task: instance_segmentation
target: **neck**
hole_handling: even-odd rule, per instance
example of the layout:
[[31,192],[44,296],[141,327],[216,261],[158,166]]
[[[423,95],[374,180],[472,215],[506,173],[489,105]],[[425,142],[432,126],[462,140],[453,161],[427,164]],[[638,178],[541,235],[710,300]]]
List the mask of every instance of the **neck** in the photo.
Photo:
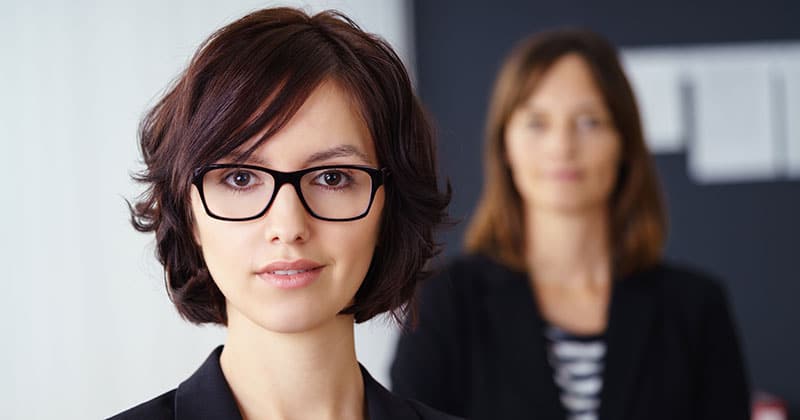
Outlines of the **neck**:
[[220,359],[221,367],[237,401],[244,420],[271,419],[328,419],[343,418],[362,419],[364,415],[364,384],[355,354],[352,316],[340,315],[332,321],[313,330],[299,333],[279,333],[267,331],[235,311],[229,311],[228,337]]
[[604,286],[610,280],[611,272],[610,240],[607,211],[603,207],[580,212],[567,212],[536,208],[528,210],[526,216],[526,254],[528,266],[536,282],[548,283],[557,282],[566,287]]

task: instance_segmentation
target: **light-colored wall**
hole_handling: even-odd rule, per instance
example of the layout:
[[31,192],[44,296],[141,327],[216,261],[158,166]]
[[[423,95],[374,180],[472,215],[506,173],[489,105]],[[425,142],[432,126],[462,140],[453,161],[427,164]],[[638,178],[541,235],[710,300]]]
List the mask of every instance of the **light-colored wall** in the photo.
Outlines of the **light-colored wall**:
[[711,184],[800,179],[800,124],[797,117],[800,113],[800,42],[761,42],[671,47],[642,47],[623,50],[623,58],[641,107],[646,137],[651,150],[657,153],[686,153],[690,179],[701,184]]
[[[192,0],[82,1],[12,0],[3,3],[0,18],[0,262],[2,269],[0,296],[0,359],[5,363],[0,376],[0,417],[14,419],[73,419],[102,418],[168,390],[189,375],[225,335],[222,329],[210,327],[196,327],[181,320],[165,296],[161,267],[155,262],[152,236],[138,234],[129,226],[125,198],[134,197],[141,189],[130,181],[129,172],[140,169],[135,127],[142,115],[186,63],[200,42],[212,31],[251,10],[274,4],[298,5],[313,11],[334,7],[349,14],[367,30],[385,36],[409,65],[413,57],[408,5],[404,0],[371,0],[287,2]],[[395,330],[380,320],[357,328],[357,349],[360,359],[380,381],[387,383],[388,363],[396,336]]]

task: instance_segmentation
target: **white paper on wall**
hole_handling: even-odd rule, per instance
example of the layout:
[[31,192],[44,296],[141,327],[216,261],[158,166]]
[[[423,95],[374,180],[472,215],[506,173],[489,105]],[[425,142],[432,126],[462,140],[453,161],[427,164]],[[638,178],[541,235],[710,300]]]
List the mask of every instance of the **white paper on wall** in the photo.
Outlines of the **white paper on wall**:
[[770,66],[765,62],[748,62],[746,55],[740,58],[730,57],[695,61],[692,73],[696,128],[693,138],[689,145],[689,170],[696,180],[703,183],[747,181],[774,178],[780,171],[775,146],[774,103],[772,96],[773,80]]
[[785,89],[786,131],[785,130],[787,175],[792,178],[800,178],[800,59],[795,62],[784,66],[783,77]]
[[645,139],[650,150],[657,153],[672,153],[683,151],[686,135],[684,127],[680,82],[681,72],[680,61],[675,59],[676,54],[669,51],[652,51],[628,50],[623,53],[624,64],[638,102],[644,128]]

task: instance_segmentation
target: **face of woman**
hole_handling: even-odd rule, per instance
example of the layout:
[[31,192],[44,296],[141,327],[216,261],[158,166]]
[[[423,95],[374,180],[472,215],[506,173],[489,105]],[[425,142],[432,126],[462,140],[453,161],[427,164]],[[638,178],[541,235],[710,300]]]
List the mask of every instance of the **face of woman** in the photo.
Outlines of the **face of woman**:
[[[229,327],[244,321],[274,332],[301,332],[311,330],[335,319],[340,311],[351,303],[368,270],[379,233],[380,218],[384,201],[383,187],[377,190],[370,212],[362,219],[344,222],[318,220],[308,214],[292,184],[283,184],[266,213],[257,219],[248,221],[225,221],[212,218],[206,213],[197,188],[192,188],[191,202],[195,220],[195,236],[212,277],[226,298]],[[359,165],[378,168],[378,161],[372,140],[366,126],[346,94],[335,83],[327,82],[318,88],[282,130],[261,145],[247,163],[285,172],[290,172],[323,165]],[[321,173],[302,180],[303,188],[328,188],[328,184],[337,185],[343,181],[341,174]],[[237,173],[218,178],[226,187],[252,184],[253,174]],[[330,199],[324,194],[339,194],[336,190],[325,189],[318,200]]]
[[576,54],[568,54],[557,60],[545,74],[529,99],[513,112],[506,126],[506,157],[511,169],[514,182],[528,208],[565,212],[580,212],[605,206],[616,182],[620,156],[620,137],[613,124],[612,117],[584,59]]

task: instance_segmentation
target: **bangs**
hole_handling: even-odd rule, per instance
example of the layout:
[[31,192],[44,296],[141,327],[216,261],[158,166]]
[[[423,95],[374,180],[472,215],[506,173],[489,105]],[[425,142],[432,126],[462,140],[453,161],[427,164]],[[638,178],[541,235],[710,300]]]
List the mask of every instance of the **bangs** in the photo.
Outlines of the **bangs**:
[[[213,55],[215,60],[204,67],[195,79],[200,86],[193,87],[195,101],[190,108],[195,110],[190,118],[186,150],[194,150],[191,156],[185,156],[191,173],[194,169],[234,155],[238,161],[246,160],[265,141],[282,129],[292,118],[315,89],[331,76],[341,64],[334,47],[325,42],[324,36],[311,27],[279,36],[262,35],[263,40],[257,40],[248,47],[237,50],[228,46],[228,51],[210,51],[208,46],[201,51],[200,56]],[[226,34],[220,33],[211,38],[209,45],[223,44],[218,38]],[[302,65],[296,65],[302,59]]]

